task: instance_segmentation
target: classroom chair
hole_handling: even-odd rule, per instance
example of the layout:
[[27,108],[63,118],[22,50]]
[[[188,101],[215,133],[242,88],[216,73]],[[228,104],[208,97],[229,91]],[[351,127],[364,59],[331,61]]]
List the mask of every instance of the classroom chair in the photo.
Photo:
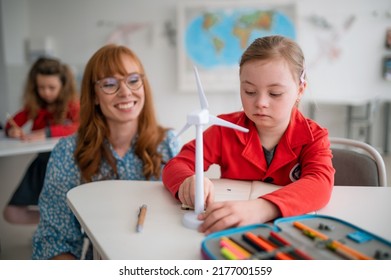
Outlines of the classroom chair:
[[384,160],[379,152],[372,146],[364,142],[346,138],[330,137],[331,148],[333,155],[333,160],[332,158],[333,165],[336,171],[334,185],[339,186],[374,186],[383,187],[387,186],[387,174]]

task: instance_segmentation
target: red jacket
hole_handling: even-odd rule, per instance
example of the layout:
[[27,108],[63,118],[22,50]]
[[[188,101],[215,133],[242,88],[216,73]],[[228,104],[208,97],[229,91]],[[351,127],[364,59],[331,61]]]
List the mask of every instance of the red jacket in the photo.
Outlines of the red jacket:
[[[263,181],[284,187],[261,197],[278,206],[283,216],[299,215],[317,210],[325,206],[330,198],[334,181],[334,169],[332,165],[332,156],[327,130],[321,127],[315,122],[304,117],[298,110],[294,110],[290,124],[280,140],[275,150],[273,160],[268,168],[262,146],[254,123],[246,117],[243,111],[219,116],[221,118],[249,129],[247,133],[220,126],[212,126],[203,132],[204,150],[204,168],[205,172],[213,164],[220,165],[221,178],[240,180]],[[180,185],[186,177],[194,175],[195,140],[193,140],[183,146],[179,154],[168,162],[163,170],[162,179],[164,184],[175,197]]]
[[[79,123],[79,118],[80,106],[79,102],[70,102],[68,105],[68,109],[65,122],[62,124],[54,124],[54,118],[53,114],[46,109],[42,107],[38,112],[37,117],[33,121],[32,127],[31,129],[32,131],[46,128],[47,126],[50,130],[50,137],[58,137],[67,136],[74,133],[78,129]],[[28,115],[28,111],[24,109],[16,114],[13,118],[16,123],[21,127],[26,124],[29,120]],[[11,125],[8,121],[6,127],[6,134],[8,134],[8,131]]]

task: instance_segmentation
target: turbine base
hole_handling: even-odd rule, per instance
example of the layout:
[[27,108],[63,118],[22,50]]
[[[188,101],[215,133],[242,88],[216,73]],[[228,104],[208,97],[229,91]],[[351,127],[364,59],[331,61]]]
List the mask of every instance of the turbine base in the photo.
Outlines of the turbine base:
[[182,220],[183,224],[188,228],[193,229],[198,229],[198,228],[202,223],[202,221],[198,220],[197,216],[199,215],[194,212],[187,212],[189,213],[185,213]]

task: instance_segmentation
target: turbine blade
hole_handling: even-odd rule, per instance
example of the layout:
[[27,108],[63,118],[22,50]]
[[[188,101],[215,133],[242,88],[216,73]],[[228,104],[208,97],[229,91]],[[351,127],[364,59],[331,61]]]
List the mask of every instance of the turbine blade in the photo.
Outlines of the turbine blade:
[[191,125],[187,123],[186,123],[184,127],[175,135],[175,138],[177,138],[188,129]]
[[217,125],[227,127],[238,130],[243,132],[247,132],[249,131],[248,129],[238,125],[232,123],[217,117],[212,115],[209,115],[210,122],[208,123],[212,125]]
[[192,66],[194,67],[195,76],[197,85],[198,93],[200,101],[201,109],[207,109],[209,105],[204,92],[196,66]]

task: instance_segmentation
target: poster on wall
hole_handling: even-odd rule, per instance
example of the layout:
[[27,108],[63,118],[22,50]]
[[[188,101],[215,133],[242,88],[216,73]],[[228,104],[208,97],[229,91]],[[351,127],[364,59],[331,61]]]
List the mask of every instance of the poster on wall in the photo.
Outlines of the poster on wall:
[[195,91],[196,87],[193,66],[197,67],[206,92],[211,91],[237,91],[239,84],[239,63],[242,53],[256,38],[276,34],[283,35],[292,39],[296,40],[295,15],[295,8],[294,4],[275,5],[256,2],[209,2],[205,3],[180,1],[178,5],[177,13],[178,17],[178,75],[179,91]]

